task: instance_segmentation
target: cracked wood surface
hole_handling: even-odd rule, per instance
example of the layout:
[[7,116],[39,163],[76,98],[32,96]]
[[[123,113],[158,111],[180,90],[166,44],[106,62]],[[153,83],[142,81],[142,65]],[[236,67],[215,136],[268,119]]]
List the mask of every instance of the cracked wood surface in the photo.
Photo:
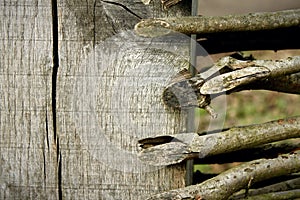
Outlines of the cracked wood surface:
[[51,11],[52,9],[50,1],[9,1],[5,0],[0,3],[0,99],[0,194],[0,199],[58,199],[58,181],[59,183],[57,156],[56,152],[57,146],[54,136],[52,108],[52,75],[53,59],[52,16]]
[[[174,188],[184,187],[184,165],[162,168],[158,168],[142,165],[135,157],[137,138],[158,132],[175,133],[185,129],[185,123],[179,115],[164,109],[160,97],[165,80],[171,73],[175,74],[180,70],[170,67],[162,71],[159,63],[171,63],[172,66],[182,62],[176,55],[166,56],[159,50],[146,50],[151,41],[142,41],[137,45],[140,49],[132,48],[136,43],[134,34],[130,31],[125,34],[120,31],[132,29],[139,19],[137,16],[148,17],[163,17],[189,14],[188,4],[183,8],[175,6],[171,12],[163,11],[160,1],[153,1],[147,6],[139,1],[120,0],[113,3],[106,1],[87,1],[67,0],[56,2],[35,1],[17,2],[4,0],[0,5],[1,24],[0,41],[0,89],[0,153],[0,199],[142,199],[150,194]],[[117,2],[127,7],[132,13],[122,7],[115,4]],[[156,63],[152,70],[150,63]],[[57,13],[52,9],[57,5]],[[160,81],[157,86],[158,76]],[[57,19],[57,25],[53,22]]]
[[[57,94],[57,130],[60,140],[60,148],[62,167],[62,198],[70,199],[143,199],[151,194],[170,189],[185,186],[184,177],[185,173],[184,164],[171,167],[156,168],[140,162],[136,156],[138,139],[158,132],[163,133],[176,133],[185,129],[185,123],[179,114],[175,114],[165,109],[161,97],[163,87],[171,74],[176,74],[184,63],[177,55],[168,54],[161,49],[164,44],[155,44],[155,41],[137,37],[130,31],[139,20],[136,15],[144,17],[156,17],[188,14],[189,8],[183,9],[178,8],[168,13],[163,11],[160,0],[153,1],[147,6],[140,1],[118,0],[112,4],[107,1],[87,1],[65,0],[58,5],[59,21],[59,43],[60,65],[58,73]],[[116,4],[116,2],[125,6],[132,11],[134,15],[123,7]],[[189,55],[187,47],[185,55]]]

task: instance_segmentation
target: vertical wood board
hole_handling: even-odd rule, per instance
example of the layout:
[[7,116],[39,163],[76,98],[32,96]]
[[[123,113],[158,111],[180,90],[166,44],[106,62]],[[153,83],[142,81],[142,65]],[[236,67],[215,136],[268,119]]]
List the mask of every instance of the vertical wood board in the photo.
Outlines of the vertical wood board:
[[[183,187],[185,172],[184,165],[162,168],[155,168],[139,161],[136,155],[138,150],[137,140],[149,136],[169,134],[175,134],[186,130],[184,116],[169,109],[163,103],[161,97],[163,88],[178,71],[185,67],[188,59],[189,43],[181,37],[171,45],[164,39],[151,40],[137,37],[132,31],[133,27],[140,19],[118,6],[102,2],[85,1],[63,1],[59,6],[59,45],[60,65],[58,74],[57,97],[57,125],[60,142],[60,149],[62,165],[62,183],[63,199],[143,199],[151,194],[174,188]],[[156,17],[170,15],[188,14],[190,9],[178,11],[183,8],[176,7],[173,11],[165,12],[161,9],[160,1],[153,1],[148,7],[139,1],[123,1],[118,1],[142,17]],[[167,38],[171,40],[175,38]]]
[[57,199],[57,178],[55,145],[53,139],[51,99],[52,54],[52,27],[51,6],[49,2],[45,1],[9,1],[5,0],[0,2],[0,119],[0,199]]

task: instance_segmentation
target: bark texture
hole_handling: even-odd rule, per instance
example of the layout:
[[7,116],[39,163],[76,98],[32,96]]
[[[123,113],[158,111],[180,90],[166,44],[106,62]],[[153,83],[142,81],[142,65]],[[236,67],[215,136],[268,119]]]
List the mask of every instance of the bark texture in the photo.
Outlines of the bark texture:
[[[300,12],[299,8],[294,10],[290,10],[274,12],[258,13],[252,13],[241,15],[215,16],[179,17],[169,18],[147,19],[140,21],[135,27],[135,31],[140,35],[147,37],[155,37],[174,32],[180,32],[186,34],[201,34],[216,33],[250,31],[255,31],[270,30],[282,28],[293,27],[298,27],[300,24]],[[160,30],[159,32],[155,31],[158,29]]]
[[177,200],[182,199],[198,200],[203,199],[210,200],[221,199],[228,199],[229,196],[235,192],[239,191],[241,189],[246,188],[253,183],[273,177],[276,177],[300,171],[300,153],[295,153],[297,154],[283,155],[273,159],[264,159],[256,160],[240,165],[225,172],[200,184],[190,186],[176,190],[173,190],[152,196],[149,200],[166,199],[166,200],[175,199]]
[[[144,161],[154,165],[167,165],[179,163],[186,159],[197,158],[202,158],[232,152],[239,150],[257,147],[259,145],[267,144],[268,143],[292,138],[296,138],[300,137],[300,117],[290,117],[292,118],[282,119],[262,124],[252,125],[241,127],[235,127],[214,133],[209,133],[205,135],[199,135],[196,133],[180,134],[167,137],[168,136],[161,136],[143,139],[138,142],[141,144],[142,149],[139,156]],[[160,140],[159,144],[152,141],[157,141]]]

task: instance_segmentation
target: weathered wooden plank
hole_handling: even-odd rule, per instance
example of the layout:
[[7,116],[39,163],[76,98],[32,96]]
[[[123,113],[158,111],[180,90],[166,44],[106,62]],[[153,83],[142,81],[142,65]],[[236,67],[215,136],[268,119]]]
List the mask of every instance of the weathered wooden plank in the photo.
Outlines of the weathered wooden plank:
[[52,27],[51,6],[49,1],[9,1],[5,0],[0,2],[0,155],[0,199],[57,199],[57,173],[55,145],[53,137],[51,101],[52,50]]
[[[187,57],[189,45],[186,41],[168,47],[165,43],[135,36],[132,31],[124,31],[132,29],[139,19],[119,6],[100,1],[83,1],[64,0],[59,6],[59,42],[60,66],[58,74],[57,97],[57,131],[60,143],[59,149],[62,163],[62,197],[68,199],[142,199],[154,193],[184,186],[184,179],[185,171],[183,165],[164,168],[157,168],[146,165],[138,160],[136,155],[138,149],[137,142],[139,138],[158,134],[177,133],[185,130],[185,121],[182,116],[168,109],[163,103],[161,99],[163,88],[174,74],[187,65],[183,58]],[[141,17],[157,17],[161,16],[189,14],[189,9],[181,9],[175,6],[173,11],[164,12],[159,0],[153,1],[147,6],[140,1],[131,1],[113,1],[121,3]],[[176,47],[180,50],[180,55],[176,55]],[[171,53],[166,48],[173,49],[175,53]]]

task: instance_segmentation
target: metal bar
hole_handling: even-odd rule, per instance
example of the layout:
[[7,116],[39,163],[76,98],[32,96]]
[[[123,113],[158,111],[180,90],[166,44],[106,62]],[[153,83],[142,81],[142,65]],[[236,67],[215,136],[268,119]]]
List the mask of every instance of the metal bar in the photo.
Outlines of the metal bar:
[[[196,34],[192,34],[194,35],[191,35],[190,52],[190,65],[189,70],[193,77],[197,72],[196,71],[197,58],[196,57],[196,52],[197,40],[196,42],[197,37]],[[189,108],[187,112],[187,120],[186,122],[187,132],[195,132],[194,119],[195,121],[195,109],[193,108]],[[186,178],[185,176],[186,181],[186,185],[192,185],[193,181],[193,174],[194,164],[193,160],[188,160],[186,163]],[[198,0],[192,0],[192,7],[191,14],[192,16],[196,16],[198,12]]]

